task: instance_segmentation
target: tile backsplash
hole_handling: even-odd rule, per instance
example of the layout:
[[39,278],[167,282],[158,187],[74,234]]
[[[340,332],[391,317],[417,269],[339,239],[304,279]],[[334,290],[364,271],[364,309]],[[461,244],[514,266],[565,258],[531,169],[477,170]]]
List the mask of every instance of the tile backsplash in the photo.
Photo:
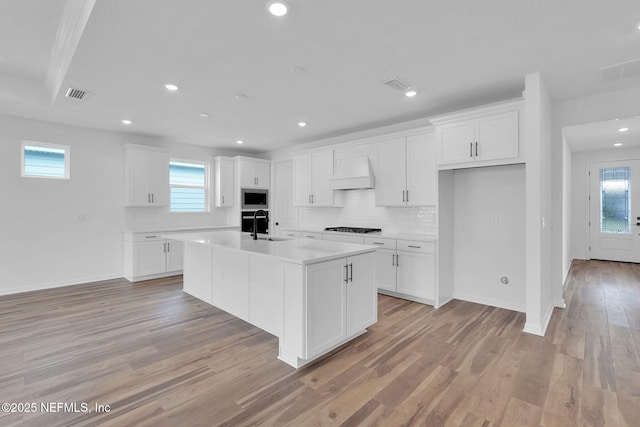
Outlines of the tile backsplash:
[[334,208],[299,208],[298,216],[299,220],[299,227],[320,228],[335,226],[350,226],[380,228],[385,232],[394,233],[405,233],[436,234],[436,206],[408,207],[375,207],[375,190],[350,190],[343,193],[343,199],[344,207]]

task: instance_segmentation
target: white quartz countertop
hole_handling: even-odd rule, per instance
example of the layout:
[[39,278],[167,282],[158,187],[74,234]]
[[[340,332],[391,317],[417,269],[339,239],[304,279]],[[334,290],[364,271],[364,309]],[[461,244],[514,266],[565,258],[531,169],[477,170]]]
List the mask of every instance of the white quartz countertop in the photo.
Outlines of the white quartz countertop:
[[332,234],[367,237],[376,237],[400,240],[429,241],[433,241],[437,240],[436,236],[432,234],[410,233],[390,233],[386,232],[368,233],[337,232],[333,231],[326,231],[321,228],[284,228],[284,230],[303,232],[310,232],[328,234]]
[[172,234],[166,234],[165,238],[186,242],[197,243],[206,245],[223,247],[228,249],[266,256],[298,264],[311,264],[375,251],[377,247],[370,245],[357,244],[307,239],[292,238],[285,240],[276,241],[262,240],[253,240],[249,234],[238,231],[218,231],[212,232]]
[[204,230],[221,230],[240,229],[240,225],[233,226],[225,225],[223,226],[198,226],[170,227],[162,227],[156,226],[152,227],[128,229],[123,231],[125,233],[171,233],[178,232],[176,233],[194,231],[196,232]]

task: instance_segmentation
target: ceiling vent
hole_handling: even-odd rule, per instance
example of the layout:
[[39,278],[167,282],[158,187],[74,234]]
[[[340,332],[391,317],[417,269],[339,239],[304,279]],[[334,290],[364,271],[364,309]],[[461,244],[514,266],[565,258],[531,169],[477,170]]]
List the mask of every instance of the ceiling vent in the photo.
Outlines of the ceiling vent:
[[82,100],[88,96],[90,94],[87,92],[79,89],[73,88],[69,88],[66,93],[65,96],[69,98],[77,99],[78,100]]
[[385,85],[393,89],[400,91],[405,91],[413,86],[409,84],[396,77],[388,80],[383,83]]
[[598,71],[598,76],[600,83],[608,83],[630,78],[640,76],[640,59],[637,59],[623,63],[601,68]]

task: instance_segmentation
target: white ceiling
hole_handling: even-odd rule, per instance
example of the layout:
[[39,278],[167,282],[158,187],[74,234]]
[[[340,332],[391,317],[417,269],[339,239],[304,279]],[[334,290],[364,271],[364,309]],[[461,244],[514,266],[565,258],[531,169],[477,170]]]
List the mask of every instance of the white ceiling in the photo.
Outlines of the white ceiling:
[[[544,2],[525,0],[458,1],[406,0],[289,0],[290,13],[279,19],[268,14],[265,0],[102,0],[3,0],[0,4],[0,113],[127,133],[146,134],[194,144],[237,149],[236,139],[246,140],[241,149],[258,152],[441,113],[522,95],[524,75],[540,70],[554,101],[640,85],[640,78],[634,77],[611,83],[599,83],[597,69],[640,58],[640,3],[636,0],[569,0]],[[381,84],[396,76],[413,85],[419,95],[411,99]],[[70,85],[92,93],[83,102],[63,97]],[[162,86],[169,81],[181,87],[176,93],[168,93]],[[134,125],[125,127],[120,120],[131,119]],[[306,129],[296,126],[300,120],[308,122]],[[236,100],[238,94],[247,95],[245,100]]]
[[[640,146],[640,116],[624,118],[617,118],[605,121],[569,126],[565,127],[563,131],[566,139],[572,151],[591,151],[618,148],[613,145],[616,143],[623,143],[619,148],[636,148]],[[620,128],[628,128],[628,131],[620,132]]]

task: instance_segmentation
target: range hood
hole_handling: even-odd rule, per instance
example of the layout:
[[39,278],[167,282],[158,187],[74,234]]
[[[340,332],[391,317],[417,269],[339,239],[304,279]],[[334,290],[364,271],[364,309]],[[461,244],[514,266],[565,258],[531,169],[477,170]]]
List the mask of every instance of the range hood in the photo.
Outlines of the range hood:
[[333,178],[329,180],[331,189],[336,190],[367,189],[375,188],[375,182],[372,170],[370,165],[368,156],[358,156],[341,159],[336,161]]

